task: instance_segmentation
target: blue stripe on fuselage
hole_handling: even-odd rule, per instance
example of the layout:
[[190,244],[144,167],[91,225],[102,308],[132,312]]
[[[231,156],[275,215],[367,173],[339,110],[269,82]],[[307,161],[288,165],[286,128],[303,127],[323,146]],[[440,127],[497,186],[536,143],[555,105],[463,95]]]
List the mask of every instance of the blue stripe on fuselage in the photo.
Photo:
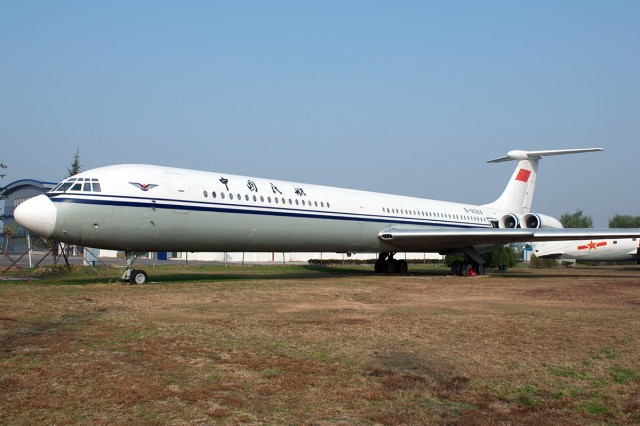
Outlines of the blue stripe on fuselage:
[[[53,203],[66,203],[128,207],[192,211],[225,213],[234,214],[246,214],[287,217],[305,218],[362,222],[409,224],[414,225],[463,228],[481,228],[492,227],[487,224],[464,222],[440,221],[392,216],[370,215],[331,211],[308,210],[284,208],[274,206],[264,207],[235,204],[229,204],[169,199],[152,199],[145,197],[121,196],[114,196],[95,194],[85,197],[81,194],[73,194],[73,197],[69,197],[65,194],[47,194]],[[176,203],[188,203],[188,205]],[[127,200],[119,200],[123,198]]]

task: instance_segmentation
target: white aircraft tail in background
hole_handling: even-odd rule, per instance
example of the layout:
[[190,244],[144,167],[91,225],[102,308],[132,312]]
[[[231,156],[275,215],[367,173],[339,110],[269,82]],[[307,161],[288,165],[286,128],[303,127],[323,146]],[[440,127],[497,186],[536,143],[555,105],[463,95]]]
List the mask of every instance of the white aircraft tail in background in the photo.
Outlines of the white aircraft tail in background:
[[139,252],[167,251],[242,252],[305,252],[378,253],[375,272],[407,272],[407,262],[393,257],[398,252],[428,252],[463,254],[465,260],[454,265],[453,270],[457,275],[484,274],[485,266],[480,254],[509,243],[565,240],[640,237],[640,230],[616,229],[564,229],[555,218],[530,212],[539,159],[545,156],[596,151],[600,148],[545,151],[512,151],[506,156],[491,161],[518,160],[518,165],[504,192],[495,202],[484,205],[474,205],[237,175],[137,164],[114,165],[85,171],[62,181],[48,193],[28,200],[16,207],[15,220],[35,235],[75,245],[125,251],[127,266],[122,278],[133,283],[144,283],[148,275],[132,266]]

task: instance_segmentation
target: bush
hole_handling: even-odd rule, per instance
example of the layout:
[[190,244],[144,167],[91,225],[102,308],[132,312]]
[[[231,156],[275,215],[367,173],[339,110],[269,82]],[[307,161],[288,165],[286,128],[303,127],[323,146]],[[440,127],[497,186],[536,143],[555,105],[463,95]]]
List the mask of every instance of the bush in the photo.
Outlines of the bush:
[[546,259],[538,258],[537,256],[533,255],[532,254],[530,261],[530,267],[533,268],[550,268],[558,266],[559,264],[558,260],[554,259]]

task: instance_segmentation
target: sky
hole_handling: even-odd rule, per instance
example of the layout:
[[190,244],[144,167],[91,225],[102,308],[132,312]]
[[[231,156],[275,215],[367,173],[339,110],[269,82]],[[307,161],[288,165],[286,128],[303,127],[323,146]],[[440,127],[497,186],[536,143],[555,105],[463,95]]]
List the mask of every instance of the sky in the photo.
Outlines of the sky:
[[8,166],[0,186],[25,177],[53,182],[63,179],[78,149],[83,170],[117,163],[146,163],[335,186],[476,204],[490,203],[500,195],[516,163],[486,164],[514,149],[532,150],[601,147],[604,152],[541,159],[532,211],[557,217],[580,209],[602,228],[617,214],[640,215],[636,169],[640,149],[640,1],[355,1],[116,1],[0,1],[0,161]]

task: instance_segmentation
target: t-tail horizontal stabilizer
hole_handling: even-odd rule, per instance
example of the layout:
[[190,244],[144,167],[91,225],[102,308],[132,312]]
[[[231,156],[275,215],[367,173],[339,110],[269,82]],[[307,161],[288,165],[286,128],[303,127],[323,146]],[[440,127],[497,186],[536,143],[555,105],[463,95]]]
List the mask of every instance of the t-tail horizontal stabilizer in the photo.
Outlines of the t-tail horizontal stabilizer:
[[494,163],[518,160],[516,161],[527,160],[538,160],[543,157],[548,156],[580,153],[600,151],[604,150],[601,148],[583,148],[581,149],[574,149],[552,150],[533,151],[515,150],[509,151],[506,156],[501,157],[488,161],[488,163]]

